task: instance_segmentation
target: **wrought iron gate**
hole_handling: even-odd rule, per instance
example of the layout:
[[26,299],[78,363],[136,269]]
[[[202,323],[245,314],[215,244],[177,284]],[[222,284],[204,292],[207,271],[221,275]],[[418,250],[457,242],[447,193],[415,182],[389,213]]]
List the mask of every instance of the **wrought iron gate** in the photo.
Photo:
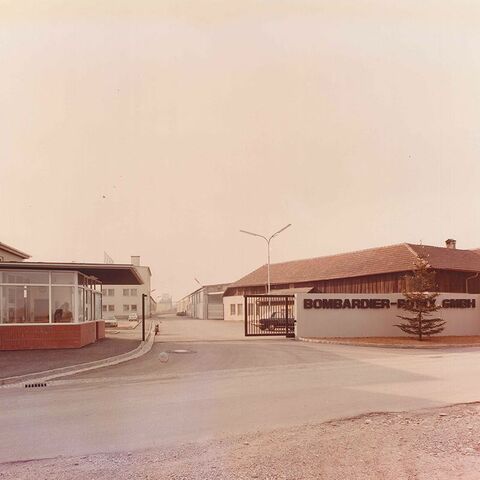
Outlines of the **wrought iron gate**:
[[244,302],[245,336],[280,336],[295,337],[294,330],[295,319],[293,314],[295,299],[293,295],[245,295]]

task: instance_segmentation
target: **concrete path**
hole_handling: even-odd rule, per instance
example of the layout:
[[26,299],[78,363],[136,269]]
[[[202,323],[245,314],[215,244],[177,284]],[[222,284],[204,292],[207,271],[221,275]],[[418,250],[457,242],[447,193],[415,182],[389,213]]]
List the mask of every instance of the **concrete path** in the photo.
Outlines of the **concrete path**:
[[[107,329],[105,339],[78,349],[23,350],[19,351],[0,351],[0,379],[19,376],[61,368],[84,364],[121,355],[133,350],[139,346],[141,341],[141,322],[136,328],[125,330]],[[146,324],[146,330],[149,331],[151,320],[147,319]]]
[[0,379],[17,376],[46,371],[59,368],[87,363],[123,354],[137,348],[140,343],[140,339],[108,337],[95,343],[79,349],[26,350],[20,351],[4,351],[0,352]]
[[[54,382],[45,388],[24,390],[13,388],[0,390],[0,423],[5,434],[0,437],[0,462],[67,455],[133,450],[242,433],[266,431],[279,427],[307,424],[374,411],[398,411],[480,400],[480,349],[467,349],[429,352],[310,344],[278,338],[249,340],[242,337],[242,325],[231,322],[208,322],[168,319],[162,321],[160,336],[151,352],[139,359],[106,369],[101,369]],[[165,352],[169,352],[168,362],[164,363]],[[187,353],[173,353],[174,350],[187,350]]]
[[126,331],[109,330],[105,339],[78,349],[63,349],[12,351],[0,352],[0,387],[36,383],[44,383],[45,381],[65,377],[77,372],[82,372],[119,364],[141,356],[150,351],[153,344],[153,325],[154,319],[146,321],[146,342],[141,342],[142,330],[135,331],[135,327]]

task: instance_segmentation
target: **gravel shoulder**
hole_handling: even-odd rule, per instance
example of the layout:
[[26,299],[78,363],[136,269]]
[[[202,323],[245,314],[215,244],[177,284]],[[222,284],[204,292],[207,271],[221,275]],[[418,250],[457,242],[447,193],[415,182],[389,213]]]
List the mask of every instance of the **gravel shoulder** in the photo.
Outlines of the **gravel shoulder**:
[[310,425],[240,436],[234,436],[159,449],[111,454],[101,454],[78,457],[65,457],[0,465],[1,480],[26,479],[63,479],[168,479],[172,480],[189,479],[358,479],[427,480],[480,479],[480,403],[403,413],[373,414],[314,425]]

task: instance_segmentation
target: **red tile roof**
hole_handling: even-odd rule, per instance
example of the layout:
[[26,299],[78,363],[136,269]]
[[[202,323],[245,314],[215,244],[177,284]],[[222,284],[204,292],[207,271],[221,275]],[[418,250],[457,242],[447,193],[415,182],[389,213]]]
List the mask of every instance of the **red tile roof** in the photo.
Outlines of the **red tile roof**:
[[427,254],[427,259],[432,268],[442,270],[452,270],[470,272],[480,272],[480,250],[478,249],[471,250],[451,249],[443,247],[425,246],[410,244],[408,245],[418,254],[423,251]]
[[[345,278],[397,272],[403,272],[412,270],[415,259],[419,253],[424,252],[431,267],[436,269],[455,270],[470,272],[480,272],[480,251],[453,249],[423,245],[418,245],[405,243],[401,244],[363,250],[329,256],[285,262],[270,265],[271,283],[275,284],[294,283]],[[264,265],[229,286],[231,287],[258,286],[267,284],[267,266]]]

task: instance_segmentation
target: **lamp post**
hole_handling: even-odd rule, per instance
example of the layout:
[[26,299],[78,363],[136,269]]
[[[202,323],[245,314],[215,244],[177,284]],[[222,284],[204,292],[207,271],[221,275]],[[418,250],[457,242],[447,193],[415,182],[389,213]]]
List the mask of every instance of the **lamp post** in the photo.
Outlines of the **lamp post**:
[[250,235],[262,238],[266,241],[267,245],[267,293],[270,294],[271,287],[270,282],[270,243],[273,238],[291,226],[290,223],[273,234],[268,238],[262,235],[244,230],[240,230],[240,232]]

